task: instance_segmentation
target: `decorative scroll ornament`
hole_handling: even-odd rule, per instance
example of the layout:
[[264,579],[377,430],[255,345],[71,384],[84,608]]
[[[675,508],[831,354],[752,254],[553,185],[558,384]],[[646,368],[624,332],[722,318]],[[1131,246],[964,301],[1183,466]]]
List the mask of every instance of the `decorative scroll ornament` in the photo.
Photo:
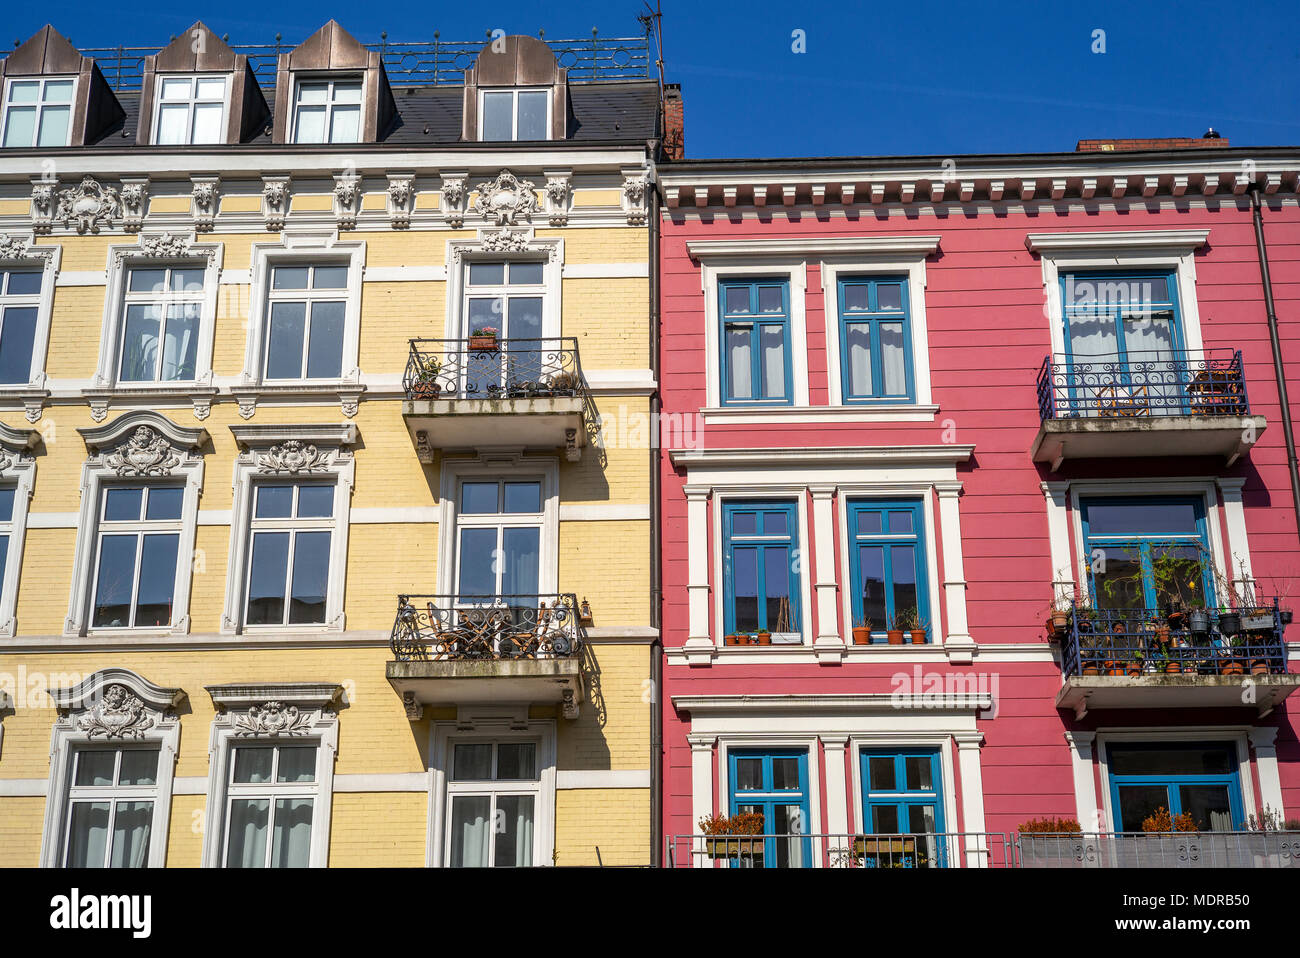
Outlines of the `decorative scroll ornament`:
[[318,451],[315,445],[305,444],[298,440],[288,440],[282,444],[271,446],[265,455],[258,456],[257,467],[260,472],[286,472],[293,474],[327,468],[329,464],[329,454]]
[[462,228],[464,221],[464,211],[463,204],[466,198],[466,192],[465,181],[463,177],[443,176],[441,189],[443,210],[449,225],[455,229]]
[[289,205],[289,183],[287,179],[264,179],[262,192],[263,204],[263,211],[266,227],[270,231],[279,231],[283,229]]
[[116,189],[100,185],[92,176],[86,175],[77,187],[58,191],[58,205],[54,218],[69,228],[75,226],[79,233],[98,233],[101,221],[110,226],[114,217],[120,215],[121,201]]
[[128,232],[137,232],[141,229],[147,206],[148,188],[148,180],[123,182],[120,192],[122,208],[123,229]]
[[107,687],[103,698],[77,720],[77,727],[86,733],[91,739],[101,735],[109,739],[139,738],[156,724],[140,699],[134,695],[123,685],[115,684]]
[[509,229],[503,229],[498,231],[483,231],[481,244],[483,251],[494,252],[523,252],[529,249],[531,230],[513,231]]
[[21,236],[12,236],[8,234],[0,234],[0,260],[20,260],[29,257],[30,244],[28,240]]
[[301,713],[297,707],[292,705],[287,706],[277,701],[269,701],[260,706],[250,706],[246,714],[232,713],[232,724],[236,735],[249,735],[290,736],[307,734],[314,725],[313,713]]
[[568,224],[568,207],[571,191],[570,180],[566,177],[548,177],[545,192],[550,205],[549,214],[549,221],[551,226],[563,226]]
[[648,187],[648,179],[643,175],[630,175],[625,178],[623,190],[628,225],[643,225],[646,221],[647,215],[645,205]]
[[189,255],[191,246],[188,236],[181,234],[164,233],[155,235],[148,235],[142,238],[139,245],[140,252],[149,257],[166,258],[177,258]]
[[388,209],[391,225],[395,228],[404,229],[409,227],[414,201],[413,177],[389,174],[389,181],[387,189]]
[[130,439],[105,457],[105,465],[121,476],[160,477],[170,475],[173,468],[180,464],[182,458],[166,438],[148,426],[142,425],[137,427]]
[[534,184],[527,180],[518,180],[511,172],[503,170],[494,181],[477,184],[476,211],[486,218],[494,221],[497,226],[514,225],[520,216],[530,221],[532,213],[539,210]]
[[202,232],[211,231],[214,225],[217,208],[218,192],[218,181],[214,178],[193,179],[193,186],[191,194],[191,206],[195,229]]
[[389,197],[395,206],[404,207],[409,203],[411,195],[411,179],[391,180],[387,192]]
[[336,184],[333,191],[335,200],[335,213],[340,228],[347,229],[355,228],[361,201],[362,193],[361,183],[359,179],[354,177],[336,177]]
[[47,234],[51,232],[53,212],[56,205],[55,198],[56,181],[52,180],[48,182],[34,182],[31,200],[31,211],[33,232],[39,234]]

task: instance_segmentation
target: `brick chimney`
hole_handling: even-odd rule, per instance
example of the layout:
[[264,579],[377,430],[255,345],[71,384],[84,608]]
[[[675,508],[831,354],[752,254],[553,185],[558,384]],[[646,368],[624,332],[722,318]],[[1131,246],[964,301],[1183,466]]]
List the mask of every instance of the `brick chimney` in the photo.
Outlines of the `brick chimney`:
[[663,150],[666,157],[671,160],[685,159],[684,139],[684,115],[680,83],[665,83],[663,88],[664,128],[664,137]]
[[1230,142],[1211,129],[1205,136],[1198,138],[1179,137],[1175,138],[1092,139],[1080,140],[1076,146],[1076,152],[1097,152],[1215,148],[1227,148]]

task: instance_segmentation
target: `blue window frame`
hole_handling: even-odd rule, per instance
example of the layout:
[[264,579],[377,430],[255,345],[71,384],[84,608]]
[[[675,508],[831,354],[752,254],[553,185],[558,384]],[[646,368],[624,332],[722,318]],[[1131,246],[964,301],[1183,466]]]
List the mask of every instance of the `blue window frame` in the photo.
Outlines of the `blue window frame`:
[[901,499],[897,500],[850,500],[847,508],[853,605],[852,610],[855,628],[870,619],[873,642],[885,642],[887,627],[902,610],[915,609],[920,623],[927,630],[927,639],[932,639],[927,564],[923,529],[923,508],[920,500]]
[[872,278],[843,278],[838,283],[839,334],[840,340],[842,398],[845,403],[913,402],[915,395],[907,276]]
[[[1171,598],[1179,597],[1192,606],[1214,604],[1212,565],[1202,559],[1209,554],[1204,499],[1194,497],[1113,497],[1085,499],[1080,501],[1083,532],[1088,561],[1091,593],[1099,608],[1124,609],[1163,609]],[[1188,574],[1180,577],[1181,596],[1162,591],[1171,588],[1156,579],[1154,563],[1163,556],[1174,561],[1167,566],[1176,573],[1185,562]]]
[[936,867],[946,864],[946,848],[943,840],[932,837],[944,831],[944,822],[940,762],[938,749],[883,750],[863,749],[860,756],[863,797],[863,832],[869,835],[904,835],[913,836],[908,842],[884,842],[868,840],[864,852],[866,866]]
[[766,631],[796,642],[801,631],[798,532],[798,516],[795,502],[735,502],[723,504],[724,608],[725,629],[728,634]]
[[764,817],[763,833],[770,836],[763,841],[761,854],[743,855],[734,863],[740,866],[769,867],[806,867],[811,864],[811,839],[793,837],[810,832],[808,773],[808,752],[804,749],[740,749],[729,751],[730,814],[757,812]]
[[1172,816],[1189,813],[1200,831],[1231,831],[1244,827],[1244,814],[1236,751],[1232,743],[1179,743],[1108,745],[1108,761],[1112,808],[1116,831],[1141,832],[1143,821],[1160,807],[1166,808]]
[[725,280],[719,283],[721,327],[722,381],[721,397],[724,405],[791,405],[793,401],[791,362],[789,283],[782,278],[749,281]]
[[1170,375],[1172,364],[1186,359],[1175,275],[1168,271],[1069,272],[1060,276],[1066,362],[1093,367],[1090,376],[1071,376],[1071,400],[1122,405],[1138,402],[1149,408],[1170,412],[1187,411],[1180,375]]

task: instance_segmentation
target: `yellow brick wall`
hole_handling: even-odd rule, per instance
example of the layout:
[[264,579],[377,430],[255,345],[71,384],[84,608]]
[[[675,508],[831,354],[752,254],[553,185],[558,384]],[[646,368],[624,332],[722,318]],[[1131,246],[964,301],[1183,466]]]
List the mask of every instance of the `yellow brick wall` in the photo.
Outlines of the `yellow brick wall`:
[[556,865],[561,866],[625,866],[649,864],[649,792],[644,789],[576,789],[557,791],[556,818]]

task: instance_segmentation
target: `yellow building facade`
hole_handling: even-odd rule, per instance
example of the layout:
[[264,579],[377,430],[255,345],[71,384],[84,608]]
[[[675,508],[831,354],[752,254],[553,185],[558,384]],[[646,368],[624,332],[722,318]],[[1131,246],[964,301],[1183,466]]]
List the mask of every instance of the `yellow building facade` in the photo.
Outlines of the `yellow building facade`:
[[[483,50],[460,86],[434,89],[387,74],[384,60],[332,24],[270,66],[253,64],[202,25],[143,63],[138,91],[102,86],[103,72],[48,27],[8,57],[4,81],[34,95],[40,114],[5,116],[21,136],[0,152],[0,534],[4,560],[0,623],[0,858],[8,865],[280,866],[638,865],[650,862],[651,466],[643,435],[652,397],[648,206],[659,98],[653,81],[571,81],[543,42],[513,36]],[[63,143],[41,140],[66,100],[71,118]],[[122,109],[121,126],[94,130],[113,99]]]

